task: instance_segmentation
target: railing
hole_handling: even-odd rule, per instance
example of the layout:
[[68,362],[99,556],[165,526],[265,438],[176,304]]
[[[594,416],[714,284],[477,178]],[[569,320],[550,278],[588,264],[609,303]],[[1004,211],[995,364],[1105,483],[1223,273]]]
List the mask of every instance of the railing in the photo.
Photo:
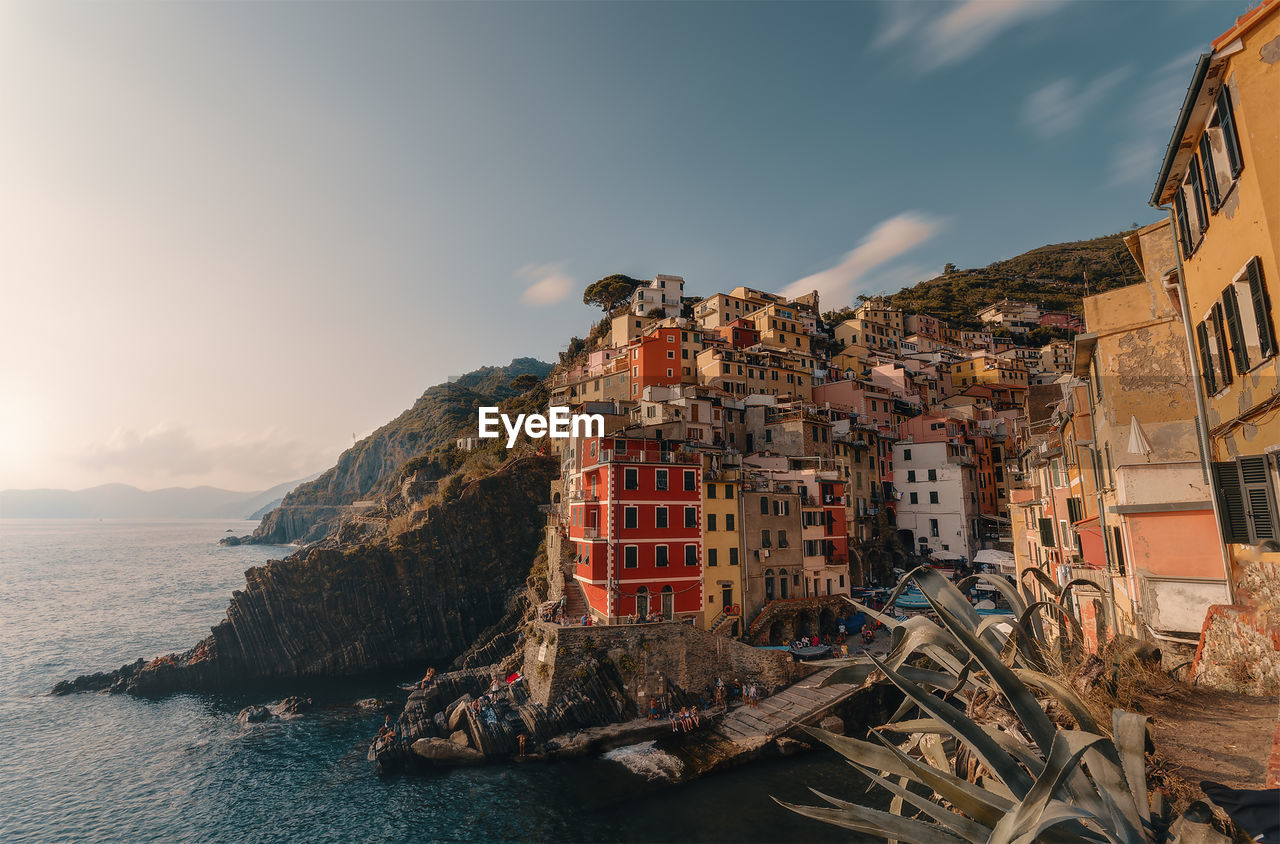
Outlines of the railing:
[[597,493],[580,490],[575,490],[569,494],[570,500],[584,502],[597,502],[599,499]]
[[641,463],[664,464],[695,465],[701,463],[701,456],[695,453],[676,451],[663,451],[655,454],[641,450],[631,451],[620,453],[611,449],[604,449],[600,451],[599,463]]
[[599,537],[598,529],[595,527],[584,527],[582,530],[582,537],[585,539],[598,539]]

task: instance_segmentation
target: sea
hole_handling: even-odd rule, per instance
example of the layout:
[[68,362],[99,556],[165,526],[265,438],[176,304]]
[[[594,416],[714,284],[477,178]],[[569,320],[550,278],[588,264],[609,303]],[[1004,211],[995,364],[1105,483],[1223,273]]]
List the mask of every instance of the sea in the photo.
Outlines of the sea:
[[[0,842],[66,842],[735,841],[878,841],[794,814],[774,801],[820,804],[809,788],[862,803],[868,784],[841,757],[826,750],[754,764],[685,784],[668,784],[679,762],[644,743],[592,758],[553,763],[499,764],[410,775],[380,776],[366,759],[366,748],[384,716],[351,705],[370,696],[403,703],[400,684],[418,675],[371,677],[284,689],[253,689],[223,694],[176,694],[153,700],[97,692],[54,697],[47,692],[58,681],[190,647],[223,617],[231,591],[243,586],[245,569],[288,554],[289,547],[217,545],[219,537],[250,533],[256,523],[243,521],[40,520],[0,520]],[[272,703],[291,691],[312,696],[317,708],[303,716],[242,728],[234,718],[245,705]]]

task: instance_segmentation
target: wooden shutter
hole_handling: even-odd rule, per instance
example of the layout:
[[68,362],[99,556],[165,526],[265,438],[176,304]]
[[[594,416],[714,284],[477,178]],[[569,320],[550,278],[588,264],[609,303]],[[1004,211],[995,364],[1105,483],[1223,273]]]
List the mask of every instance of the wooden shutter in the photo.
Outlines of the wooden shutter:
[[1179,242],[1181,246],[1184,257],[1190,257],[1192,252],[1191,245],[1191,240],[1186,207],[1180,185],[1174,196],[1175,215],[1177,224]]
[[1219,207],[1221,198],[1213,163],[1211,145],[1208,134],[1204,133],[1201,137],[1199,145],[1201,170],[1203,174],[1204,188],[1209,200],[1209,204],[1212,211],[1216,212]]
[[1233,382],[1226,332],[1224,326],[1223,309],[1220,302],[1215,302],[1211,312],[1211,319],[1219,354],[1219,366],[1216,374],[1220,376],[1223,387]]
[[1269,539],[1277,539],[1277,522],[1275,506],[1275,499],[1270,477],[1270,461],[1267,455],[1242,456],[1237,461],[1240,468],[1241,489],[1248,515],[1251,543],[1256,544]]
[[1040,540],[1043,547],[1050,548],[1055,547],[1056,543],[1055,541],[1053,523],[1051,519],[1041,518],[1039,522]]
[[1203,234],[1207,229],[1209,224],[1208,213],[1205,203],[1205,198],[1200,179],[1199,165],[1194,155],[1189,170],[1189,178],[1198,219],[1199,234]]
[[1261,353],[1264,358],[1277,354],[1277,339],[1271,316],[1271,303],[1259,258],[1255,256],[1246,267],[1253,309],[1258,330]]
[[1224,84],[1221,88],[1218,97],[1218,111],[1220,125],[1222,129],[1231,172],[1233,178],[1239,175],[1243,168],[1242,156],[1235,124],[1232,104],[1228,86]]
[[1206,323],[1202,321],[1196,327],[1196,334],[1199,348],[1201,363],[1201,373],[1204,384],[1206,395],[1213,396],[1217,391],[1211,351],[1209,347],[1208,331]]
[[1216,462],[1212,464],[1215,493],[1218,497],[1220,525],[1224,542],[1228,544],[1236,543],[1249,544],[1248,520],[1246,514],[1245,501],[1240,482],[1239,468],[1235,462]]
[[1236,372],[1242,375],[1249,371],[1250,365],[1239,309],[1239,305],[1234,285],[1230,284],[1224,289],[1222,295],[1222,303],[1234,357]]

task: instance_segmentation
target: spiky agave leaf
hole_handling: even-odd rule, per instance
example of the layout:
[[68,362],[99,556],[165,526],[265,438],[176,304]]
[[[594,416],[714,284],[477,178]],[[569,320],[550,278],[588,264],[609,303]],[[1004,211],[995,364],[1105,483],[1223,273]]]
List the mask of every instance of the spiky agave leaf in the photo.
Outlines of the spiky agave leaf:
[[963,593],[973,584],[979,582],[989,583],[999,592],[1013,610],[1015,615],[1020,615],[1025,609],[1028,601],[1016,587],[1002,576],[985,573],[975,573],[964,578],[956,584],[957,589]]
[[992,827],[1013,807],[1012,801],[967,781],[924,765],[904,754],[878,735],[879,745],[831,733],[812,727],[804,727],[807,733],[842,755],[856,765],[899,776],[908,776],[920,782],[973,819]]
[[855,831],[877,835],[891,839],[913,842],[943,842],[947,844],[971,844],[967,839],[955,835],[938,825],[905,818],[886,812],[855,804],[839,808],[812,807],[789,803],[774,797],[776,803],[798,814]]
[[1030,789],[1033,781],[1029,776],[1005,750],[964,713],[933,695],[872,656],[871,658],[893,683],[897,686],[925,712],[946,725],[955,737],[965,743],[985,766],[1003,781],[1020,798]]
[[1053,803],[1063,804],[1067,808],[1056,807],[1051,816],[1054,826],[1086,819],[1095,821],[1100,827],[1104,826],[1102,818],[1078,805],[1074,806],[1062,798],[1068,795],[1071,778],[1080,772],[1079,764],[1081,757],[1090,749],[1107,741],[1103,736],[1085,732],[1062,730],[1055,735],[1043,770],[1033,786],[1016,808],[997,824],[990,839],[990,844],[1012,844],[1016,842],[1031,841],[1044,830],[1041,825],[1047,808]]
[[[936,823],[965,840],[977,844],[987,841],[993,828],[983,825],[965,816],[950,810],[929,799],[883,777],[870,769],[862,768],[862,773],[871,781],[893,794],[895,798],[909,803],[917,809],[927,815]],[[820,798],[834,803],[833,798],[812,789]]]
[[[963,644],[992,680],[992,684],[1008,702],[1027,733],[1047,759],[1059,732],[1027,685],[1021,681],[1012,669],[1004,664],[994,651],[956,620],[947,609],[930,602],[943,625]],[[1087,811],[1100,814],[1106,812],[1106,806],[1080,770],[1077,768],[1071,772],[1066,783],[1071,795]]]
[[1096,733],[1101,732],[1095,720],[1084,703],[1074,691],[1057,679],[1039,671],[1027,669],[1013,668],[1015,675],[1027,685],[1049,694],[1069,712],[1081,730]]
[[1113,708],[1113,740],[1129,790],[1144,821],[1144,826],[1150,826],[1152,812],[1146,778],[1145,751],[1147,736],[1147,716]]

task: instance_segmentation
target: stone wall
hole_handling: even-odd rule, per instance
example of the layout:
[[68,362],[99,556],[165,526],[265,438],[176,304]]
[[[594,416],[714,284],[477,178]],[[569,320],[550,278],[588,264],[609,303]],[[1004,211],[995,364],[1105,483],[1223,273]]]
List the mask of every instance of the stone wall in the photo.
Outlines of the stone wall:
[[545,704],[555,700],[593,659],[608,662],[618,669],[628,698],[643,706],[651,696],[668,692],[672,685],[695,694],[712,685],[717,677],[758,682],[770,691],[789,684],[808,672],[785,652],[760,649],[680,623],[579,627],[535,622],[525,644],[524,669],[532,699]]

